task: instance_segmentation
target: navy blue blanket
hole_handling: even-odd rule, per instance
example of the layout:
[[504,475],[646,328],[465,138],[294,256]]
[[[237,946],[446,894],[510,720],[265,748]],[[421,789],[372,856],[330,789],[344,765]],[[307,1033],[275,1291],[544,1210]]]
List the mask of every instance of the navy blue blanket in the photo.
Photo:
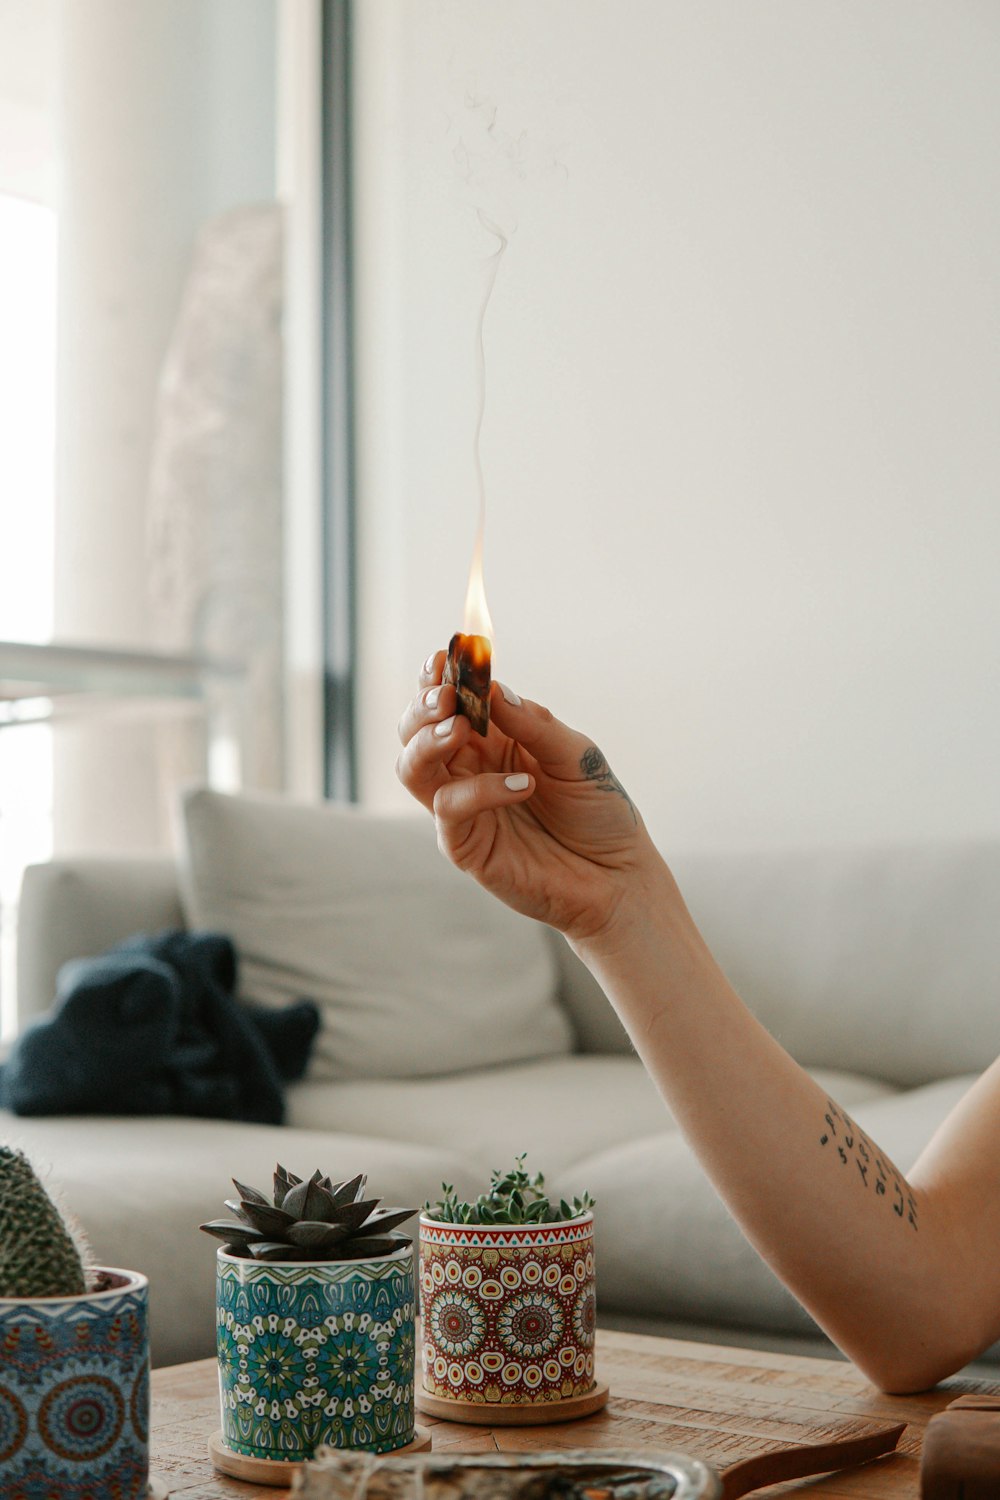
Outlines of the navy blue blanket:
[[236,957],[231,940],[217,933],[169,931],[156,935],[139,934],[98,957],[71,961],[60,970],[55,1005],[17,1039],[0,1074],[0,1105],[20,1115],[87,1113],[126,1115],[178,1114],[280,1124],[284,1117],[284,1083],[302,1077],[319,1024],[319,1011],[311,1000],[299,1000],[280,1010],[260,1007],[235,999]]

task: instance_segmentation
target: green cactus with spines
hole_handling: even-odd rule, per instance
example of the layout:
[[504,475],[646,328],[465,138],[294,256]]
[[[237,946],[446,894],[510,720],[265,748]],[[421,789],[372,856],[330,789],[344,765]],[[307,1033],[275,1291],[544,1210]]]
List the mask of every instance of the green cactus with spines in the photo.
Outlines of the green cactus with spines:
[[27,1158],[20,1150],[0,1145],[0,1297],[24,1299],[81,1295],[87,1291],[87,1276],[82,1257],[72,1235]]

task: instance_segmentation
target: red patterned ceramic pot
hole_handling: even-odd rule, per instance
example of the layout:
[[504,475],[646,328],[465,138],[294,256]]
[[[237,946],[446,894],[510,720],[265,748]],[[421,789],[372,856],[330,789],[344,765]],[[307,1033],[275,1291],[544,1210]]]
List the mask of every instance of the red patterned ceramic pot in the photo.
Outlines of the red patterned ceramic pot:
[[439,1222],[420,1215],[420,1284],[422,1319],[422,1376],[424,1389],[434,1396],[479,1404],[538,1404],[583,1395],[593,1390],[596,1304],[593,1216],[589,1211],[571,1220],[539,1224],[460,1225]]

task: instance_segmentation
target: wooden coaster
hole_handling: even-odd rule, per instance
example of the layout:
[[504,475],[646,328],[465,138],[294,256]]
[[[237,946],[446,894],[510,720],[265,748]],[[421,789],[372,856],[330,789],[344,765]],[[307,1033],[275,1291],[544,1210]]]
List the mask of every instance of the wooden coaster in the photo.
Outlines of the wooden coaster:
[[592,1414],[605,1406],[609,1398],[609,1385],[598,1380],[588,1393],[560,1400],[534,1403],[478,1403],[436,1396],[418,1387],[415,1393],[415,1403],[419,1413],[444,1420],[487,1427],[539,1425],[577,1420]]
[[[304,1461],[271,1460],[239,1454],[224,1444],[221,1431],[215,1431],[208,1440],[209,1455],[214,1466],[218,1471],[235,1478],[265,1486],[278,1487],[287,1486],[293,1477],[303,1469]],[[382,1456],[386,1458],[430,1450],[431,1446],[431,1435],[428,1429],[415,1425],[415,1438],[408,1444]]]
[[151,1474],[148,1479],[147,1500],[168,1500],[169,1492],[166,1482],[157,1476]]

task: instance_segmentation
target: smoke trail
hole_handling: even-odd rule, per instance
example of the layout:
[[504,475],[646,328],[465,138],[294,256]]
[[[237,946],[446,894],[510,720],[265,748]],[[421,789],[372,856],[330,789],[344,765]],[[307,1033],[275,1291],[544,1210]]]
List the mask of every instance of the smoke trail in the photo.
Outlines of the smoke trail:
[[[473,443],[479,502],[478,523],[474,548],[472,572],[470,576],[470,594],[472,587],[472,577],[478,572],[481,580],[486,507],[485,484],[481,454],[481,437],[486,405],[486,367],[484,333],[485,318],[495,285],[502,258],[508,246],[508,238],[496,223],[489,218],[481,209],[477,209],[478,218],[486,231],[497,238],[498,246],[487,262],[488,270],[478,317],[476,337],[476,362],[478,397],[478,410]],[[468,615],[470,601],[467,596],[466,611]]]

